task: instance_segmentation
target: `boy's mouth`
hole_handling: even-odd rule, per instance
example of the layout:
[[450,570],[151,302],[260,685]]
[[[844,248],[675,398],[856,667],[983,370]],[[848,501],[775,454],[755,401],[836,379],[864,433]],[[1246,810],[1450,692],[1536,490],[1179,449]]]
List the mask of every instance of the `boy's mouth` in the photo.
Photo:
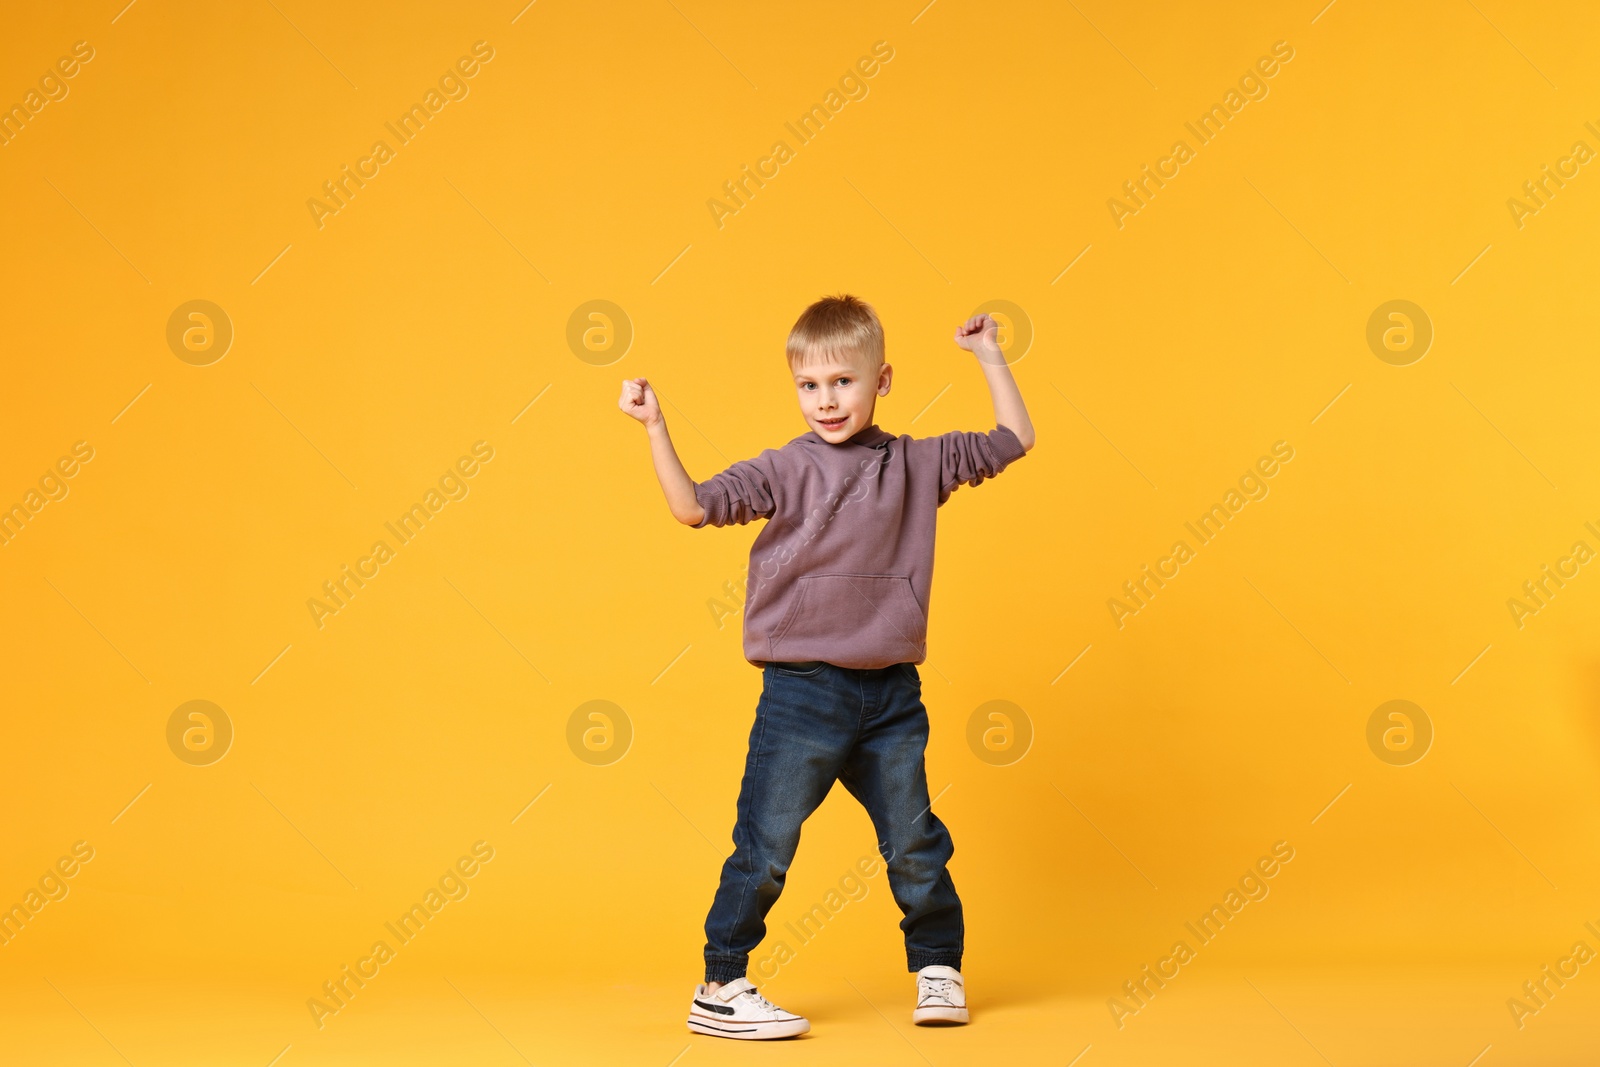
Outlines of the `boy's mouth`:
[[842,427],[848,420],[848,415],[842,417],[830,418],[826,419],[822,418],[817,419],[820,425],[828,429],[837,429]]

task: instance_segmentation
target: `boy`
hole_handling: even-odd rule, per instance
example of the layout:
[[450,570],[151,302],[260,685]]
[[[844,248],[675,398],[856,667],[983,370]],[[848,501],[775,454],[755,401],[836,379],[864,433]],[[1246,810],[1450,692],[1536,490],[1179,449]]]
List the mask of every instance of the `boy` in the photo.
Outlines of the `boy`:
[[851,295],[816,301],[797,320],[787,342],[788,359],[809,433],[696,484],[675,454],[656,396],[645,378],[624,380],[619,407],[648,428],[655,470],[674,518],[694,528],[769,519],[752,546],[744,607],[743,652],[765,674],[737,805],[734,844],[706,921],[705,983],[696,987],[687,1026],[693,1032],[738,1039],[784,1038],[809,1031],[809,1021],[768,1002],[745,976],[749,956],[766,934],[764,918],[781,893],[804,823],[838,779],[867,810],[878,834],[893,898],[902,911],[908,968],[918,974],[917,1024],[963,1024],[969,1019],[960,965],[964,944],[963,910],[946,865],[954,849],[946,828],[931,811],[923,761],[929,725],[915,665],[924,661],[936,512],[959,484],[977,485],[1032,449],[1035,434],[1016,384],[996,342],[997,324],[987,315],[974,316],[955,331],[955,343],[976,355],[987,380],[998,426],[988,433],[958,431],[923,439],[887,434],[873,423],[876,398],[891,391],[882,326],[871,307]]

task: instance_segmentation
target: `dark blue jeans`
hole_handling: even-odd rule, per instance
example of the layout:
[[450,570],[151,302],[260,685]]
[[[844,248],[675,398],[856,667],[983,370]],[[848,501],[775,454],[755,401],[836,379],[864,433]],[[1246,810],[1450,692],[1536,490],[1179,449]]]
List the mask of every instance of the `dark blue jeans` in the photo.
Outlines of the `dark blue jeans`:
[[765,917],[780,896],[806,820],[829,793],[836,779],[865,807],[874,826],[893,898],[901,910],[909,971],[936,964],[959,968],[965,940],[962,906],[947,867],[954,848],[944,824],[932,813],[923,760],[929,729],[917,667],[907,662],[880,669],[853,669],[814,661],[806,663],[767,663],[751,735],[733,834],[735,849],[722,868],[720,883],[706,920],[706,981],[728,982],[745,975],[750,955],[766,934]]

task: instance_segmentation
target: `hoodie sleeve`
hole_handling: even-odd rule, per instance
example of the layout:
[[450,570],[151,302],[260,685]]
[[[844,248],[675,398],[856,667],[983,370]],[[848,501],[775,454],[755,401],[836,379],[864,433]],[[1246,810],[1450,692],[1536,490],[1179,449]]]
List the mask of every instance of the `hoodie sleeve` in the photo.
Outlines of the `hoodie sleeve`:
[[1003,425],[990,432],[955,431],[939,436],[940,475],[938,503],[942,505],[959,485],[975,486],[1003,471],[1010,463],[1023,456],[1026,452],[1014,431]]
[[775,512],[777,503],[779,452],[772,448],[751,459],[736,462],[725,470],[695,485],[695,497],[706,513],[701,522],[693,524],[692,528],[733,524],[746,524],[757,518],[770,518]]

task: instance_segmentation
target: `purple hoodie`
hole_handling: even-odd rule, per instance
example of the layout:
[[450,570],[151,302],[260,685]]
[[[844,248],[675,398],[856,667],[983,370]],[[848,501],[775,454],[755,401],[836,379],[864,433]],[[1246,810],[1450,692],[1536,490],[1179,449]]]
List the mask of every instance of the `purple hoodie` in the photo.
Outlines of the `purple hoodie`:
[[978,485],[1026,453],[1014,431],[1002,425],[989,432],[956,431],[924,439],[891,435],[874,424],[840,444],[830,444],[811,431],[776,449],[768,449],[696,485],[695,494],[706,515],[694,528],[769,519],[752,546],[744,607],[743,648],[750,664],[820,660],[842,667],[871,668],[924,661],[934,552],[936,512],[958,485]]

